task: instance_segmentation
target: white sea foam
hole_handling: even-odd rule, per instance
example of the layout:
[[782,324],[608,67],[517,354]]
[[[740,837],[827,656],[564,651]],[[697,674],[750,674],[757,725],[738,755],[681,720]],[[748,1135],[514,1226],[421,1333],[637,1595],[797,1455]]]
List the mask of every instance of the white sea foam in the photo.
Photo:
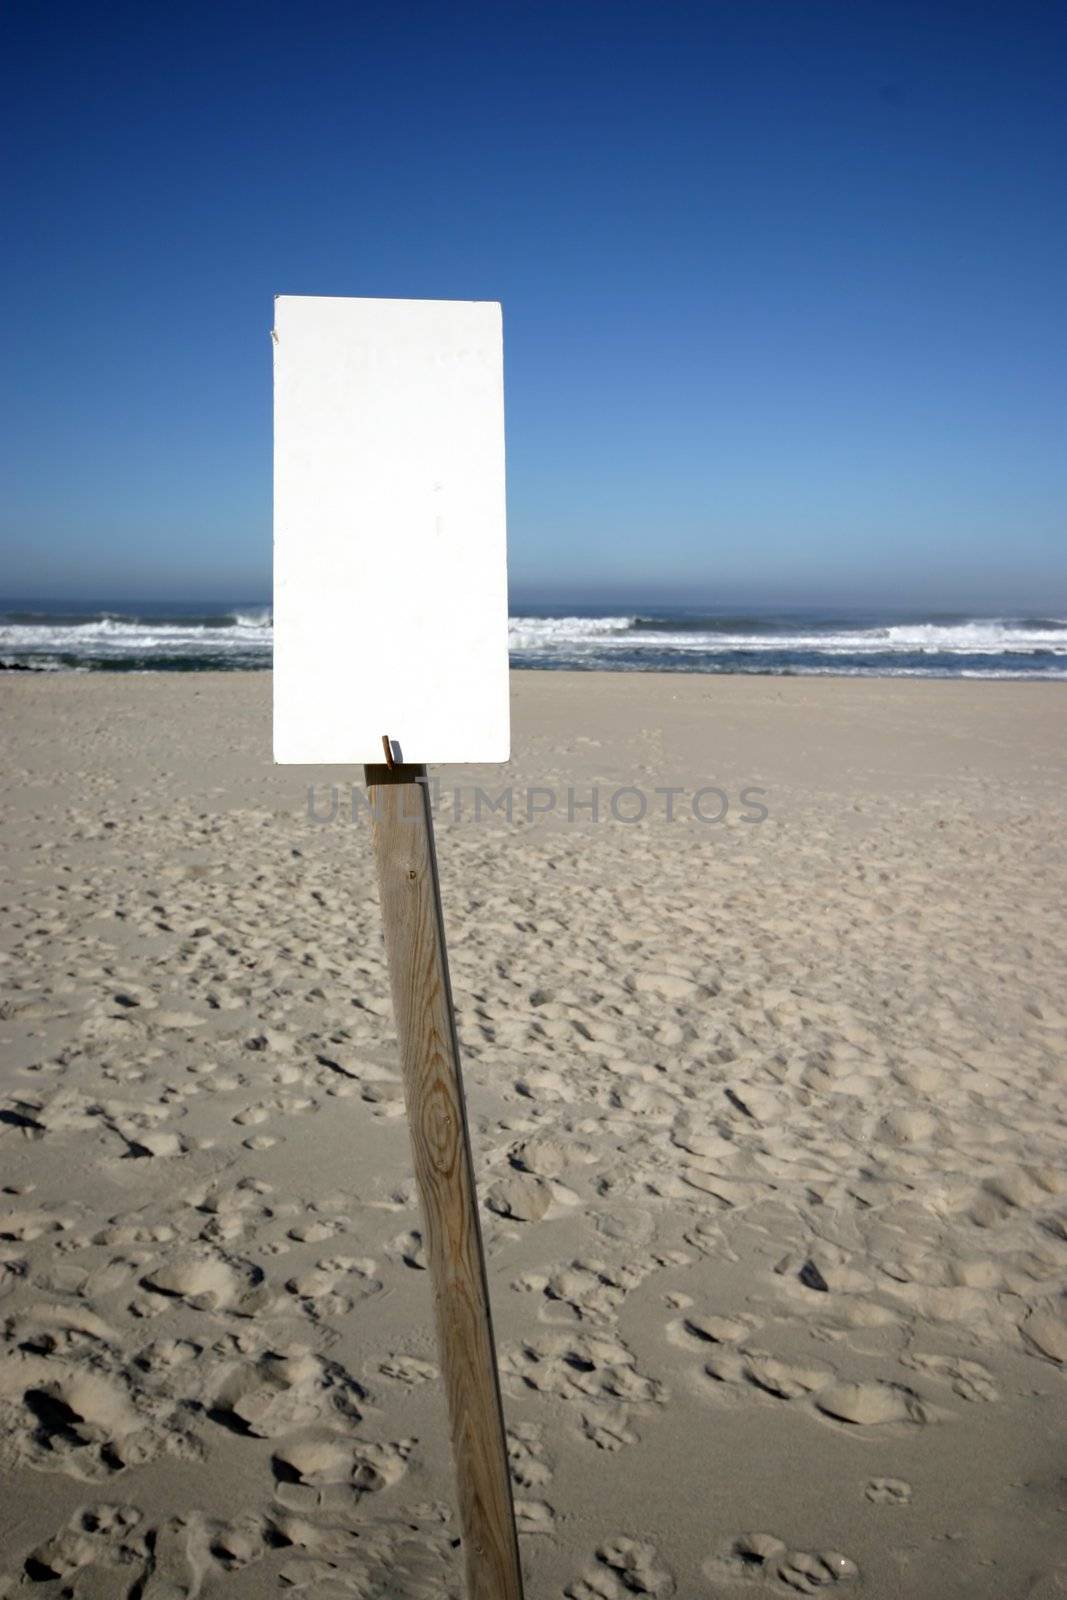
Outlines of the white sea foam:
[[909,654],[997,655],[1042,652],[1067,658],[1067,620],[1050,625],[1026,626],[999,619],[945,624],[921,623],[829,630],[765,631],[740,632],[708,626],[687,631],[673,627],[660,630],[647,623],[638,631],[635,618],[558,618],[512,617],[509,628],[511,650],[517,654],[552,656],[562,651],[578,656],[611,652],[703,654],[748,653],[813,653],[819,656]]
[[1048,650],[1058,654],[1067,654],[1067,622],[1060,620],[1058,627],[1026,626],[998,619],[949,624],[912,624],[893,626],[885,630],[888,643],[894,649],[972,653],[1030,650]]
[[29,657],[86,657],[103,662],[153,656],[187,658],[193,661],[206,656],[250,655],[260,653],[269,658],[272,642],[269,611],[258,615],[235,616],[233,620],[221,619],[219,623],[142,620],[125,620],[106,615],[86,621],[67,623],[55,620],[0,623],[0,655],[14,659]]
[[[687,617],[651,614],[643,616],[620,614],[596,617],[519,615],[509,619],[509,645],[515,665],[600,668],[608,670],[775,671],[906,676],[1067,677],[1067,618],[1022,619],[1000,618],[941,621],[817,624],[806,619]],[[244,667],[269,666],[273,643],[270,607],[249,608],[218,615],[139,617],[104,611],[92,616],[9,614],[0,621],[0,665],[23,664],[43,669],[64,666],[133,666]]]
[[595,645],[602,644],[614,635],[623,641],[632,639],[632,630],[637,620],[635,616],[613,616],[588,618],[573,616],[555,618],[532,616],[516,616],[509,619],[509,646],[512,651],[531,650],[562,644],[569,645],[588,642]]

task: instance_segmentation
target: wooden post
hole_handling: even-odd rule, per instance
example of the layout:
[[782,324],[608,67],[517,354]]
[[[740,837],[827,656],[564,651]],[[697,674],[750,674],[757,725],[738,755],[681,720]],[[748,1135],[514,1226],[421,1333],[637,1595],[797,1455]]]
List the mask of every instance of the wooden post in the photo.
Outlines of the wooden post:
[[446,951],[429,794],[424,765],[367,765],[365,775],[371,806],[381,905],[417,1185],[421,1201],[435,1305],[438,1343],[449,1411],[469,1600],[522,1600],[523,1591],[477,1200]]

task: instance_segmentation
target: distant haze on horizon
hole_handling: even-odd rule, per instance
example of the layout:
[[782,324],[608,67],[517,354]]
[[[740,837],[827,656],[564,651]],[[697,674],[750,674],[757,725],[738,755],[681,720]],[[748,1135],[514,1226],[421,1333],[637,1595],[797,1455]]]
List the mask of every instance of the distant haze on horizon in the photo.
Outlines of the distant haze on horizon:
[[[680,612],[766,617],[779,613],[906,616],[1067,617],[1067,588],[1038,594],[1007,582],[995,592],[963,582],[951,589],[943,585],[923,592],[908,588],[863,590],[831,585],[819,590],[767,586],[761,589],[666,588],[653,584],[641,589],[615,587],[611,584],[576,584],[564,590],[509,587],[509,615],[615,612],[621,615]],[[0,611],[65,610],[136,612],[139,608],[178,613],[198,608],[271,609],[271,589],[222,591],[213,586],[202,589],[132,593],[89,590],[81,593],[65,588],[28,593],[0,594]]]
[[269,602],[271,543],[271,317],[275,292],[494,299],[504,303],[512,605],[892,608],[994,615],[1067,613],[1067,209],[1067,145],[1061,83],[1067,12],[1046,4],[764,3],[356,9],[335,4],[146,8],[128,3],[51,11],[17,0],[0,17],[3,70],[5,372],[0,404],[0,586],[7,595],[91,601]]

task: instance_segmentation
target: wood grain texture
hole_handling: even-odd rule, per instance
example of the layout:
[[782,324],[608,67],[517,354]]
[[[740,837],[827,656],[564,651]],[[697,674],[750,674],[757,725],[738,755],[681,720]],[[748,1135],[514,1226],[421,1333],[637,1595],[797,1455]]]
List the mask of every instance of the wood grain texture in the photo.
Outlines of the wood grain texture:
[[371,801],[380,895],[415,1172],[422,1207],[442,1369],[449,1411],[469,1600],[522,1600],[523,1591],[484,1259],[444,935],[431,814],[424,766],[367,766],[365,774]]

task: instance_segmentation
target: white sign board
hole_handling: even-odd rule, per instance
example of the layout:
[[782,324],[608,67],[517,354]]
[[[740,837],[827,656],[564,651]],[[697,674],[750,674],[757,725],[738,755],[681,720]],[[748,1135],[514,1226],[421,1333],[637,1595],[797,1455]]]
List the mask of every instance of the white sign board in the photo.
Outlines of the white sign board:
[[274,632],[274,758],[281,763],[374,763],[384,761],[382,739],[388,735],[405,763],[505,762],[509,754],[505,489],[501,309],[497,303],[280,296],[275,303]]

